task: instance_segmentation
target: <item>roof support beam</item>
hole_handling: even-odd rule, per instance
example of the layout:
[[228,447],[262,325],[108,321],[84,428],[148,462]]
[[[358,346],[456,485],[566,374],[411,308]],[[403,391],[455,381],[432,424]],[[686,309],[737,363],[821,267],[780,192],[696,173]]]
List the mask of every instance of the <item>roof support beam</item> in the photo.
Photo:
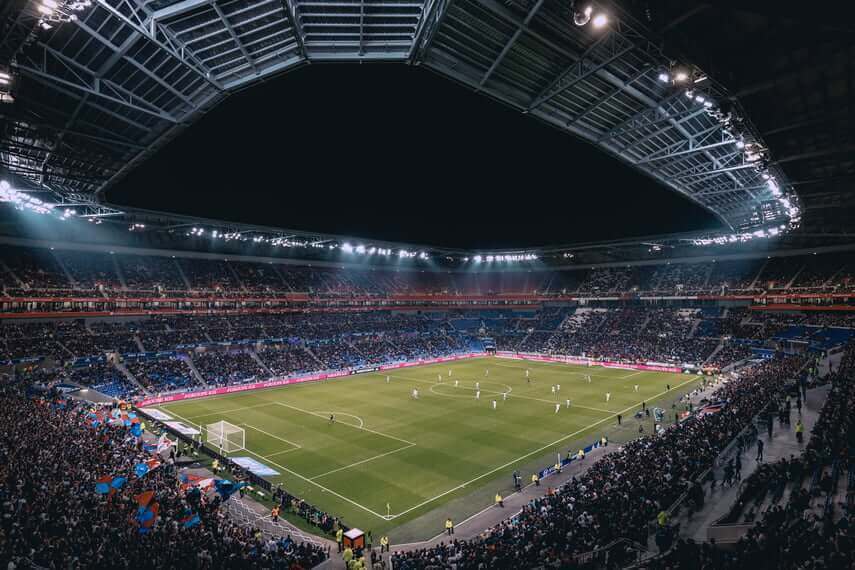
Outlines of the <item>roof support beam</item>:
[[300,53],[304,59],[308,59],[308,55],[305,44],[305,39],[299,14],[297,4],[298,0],[284,0],[289,18],[295,33],[295,37],[298,44]]
[[240,49],[242,54],[254,71],[257,76],[258,74],[258,70],[251,56],[232,27],[226,15],[222,11],[215,0],[212,4],[212,6],[215,11],[233,40]]
[[543,4],[545,0],[538,0],[535,4],[529,11],[525,18],[510,38],[505,44],[503,48],[493,62],[489,69],[483,75],[479,82],[479,86],[483,86],[497,68],[531,21],[535,16]]
[[721,174],[730,173],[736,171],[752,168],[756,166],[753,162],[740,165],[734,166],[687,174],[672,177],[668,179],[669,181],[682,180],[688,178],[701,177],[697,180],[690,181],[689,184],[695,184],[708,178],[717,176]]
[[454,0],[429,0],[423,10],[418,22],[416,30],[413,37],[413,41],[407,58],[410,63],[419,65],[430,48],[434,35],[444,21],[446,16],[449,11]]
[[580,113],[567,122],[567,127],[585,118],[601,106],[622,92],[633,83],[650,71],[650,65],[645,65],[644,67],[625,81],[619,86],[614,89],[606,96],[599,99]]
[[150,17],[153,21],[159,22],[194,10],[197,8],[211,4],[211,0],[184,0],[182,1],[164,8],[153,11]]
[[[578,59],[564,71],[536,96],[528,107],[529,111],[549,101],[563,92],[601,70],[624,55],[635,49],[635,45],[619,33],[612,31],[608,31],[584,51]],[[603,60],[597,62],[594,57],[601,46],[605,46],[608,51]]]
[[733,145],[737,142],[732,139],[709,144],[681,151],[668,153],[653,157],[640,160],[635,163],[639,165],[663,160],[672,159],[678,157],[695,154],[696,153],[729,145]]

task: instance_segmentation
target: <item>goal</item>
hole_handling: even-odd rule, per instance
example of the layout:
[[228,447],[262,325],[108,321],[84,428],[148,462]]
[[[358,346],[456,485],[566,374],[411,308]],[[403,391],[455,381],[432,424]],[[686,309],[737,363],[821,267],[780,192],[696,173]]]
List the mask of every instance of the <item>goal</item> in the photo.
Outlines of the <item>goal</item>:
[[243,450],[245,449],[245,430],[235,425],[225,421],[220,421],[213,424],[208,424],[205,429],[207,436],[207,440],[208,444],[222,452],[228,453]]

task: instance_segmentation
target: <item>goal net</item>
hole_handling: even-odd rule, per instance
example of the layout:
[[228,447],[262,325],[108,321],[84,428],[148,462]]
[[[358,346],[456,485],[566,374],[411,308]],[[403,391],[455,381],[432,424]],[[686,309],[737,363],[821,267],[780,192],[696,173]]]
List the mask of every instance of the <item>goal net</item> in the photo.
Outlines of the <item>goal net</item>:
[[205,429],[207,436],[207,440],[208,444],[222,452],[228,453],[245,449],[245,430],[235,425],[225,421],[220,421],[213,424],[208,424]]

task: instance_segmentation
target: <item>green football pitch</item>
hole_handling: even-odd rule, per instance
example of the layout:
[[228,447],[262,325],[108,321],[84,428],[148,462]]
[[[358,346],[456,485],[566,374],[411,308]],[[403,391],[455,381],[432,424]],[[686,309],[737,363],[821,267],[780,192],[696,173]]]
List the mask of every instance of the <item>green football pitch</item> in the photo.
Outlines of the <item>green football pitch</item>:
[[[526,482],[534,471],[554,463],[557,452],[563,456],[608,434],[614,442],[637,437],[639,421],[644,421],[646,434],[652,427],[650,421],[631,418],[642,402],[663,407],[672,419],[671,403],[697,380],[696,376],[482,357],[473,359],[350,376],[335,379],[160,405],[162,411],[185,422],[203,426],[223,420],[245,429],[245,449],[230,455],[249,457],[281,473],[267,479],[352,525],[382,533],[432,512],[434,517],[453,515],[457,521],[489,505],[496,490],[511,488],[511,471],[519,468]],[[432,536],[439,527],[432,522],[423,531]],[[480,383],[480,398],[476,399],[476,382]],[[617,426],[617,413],[623,416],[622,426]]]

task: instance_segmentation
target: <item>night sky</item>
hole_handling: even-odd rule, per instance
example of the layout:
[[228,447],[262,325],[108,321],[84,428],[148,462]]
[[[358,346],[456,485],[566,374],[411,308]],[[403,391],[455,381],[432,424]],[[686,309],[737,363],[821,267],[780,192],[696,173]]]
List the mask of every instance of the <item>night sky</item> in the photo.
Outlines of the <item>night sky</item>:
[[107,192],[107,199],[113,203],[198,216],[379,239],[453,247],[519,247],[601,240],[700,229],[718,225],[704,210],[589,145],[429,71],[397,64],[335,65],[313,64],[233,95]]

